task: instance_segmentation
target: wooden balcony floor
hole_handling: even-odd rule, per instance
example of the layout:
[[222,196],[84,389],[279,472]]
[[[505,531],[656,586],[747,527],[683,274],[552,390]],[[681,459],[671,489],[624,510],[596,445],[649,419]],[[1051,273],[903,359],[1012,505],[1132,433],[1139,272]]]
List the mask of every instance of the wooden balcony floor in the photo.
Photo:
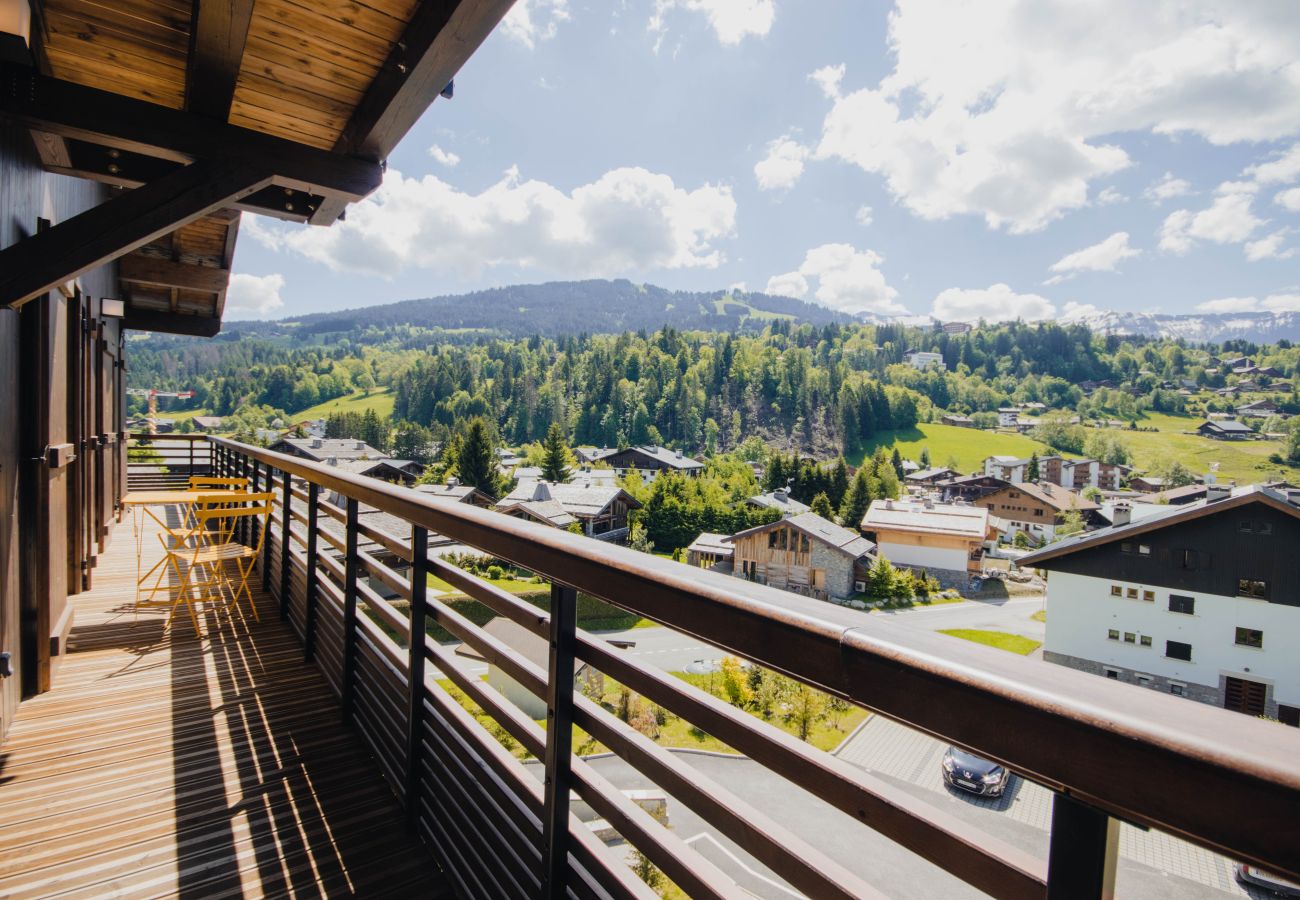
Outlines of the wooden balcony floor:
[[[54,690],[23,703],[0,753],[0,897],[200,897],[444,895],[445,883],[426,849],[405,831],[400,807],[352,731],[342,724],[338,703],[315,668],[302,662],[302,647],[267,595],[256,594],[261,623],[210,611],[201,641],[182,611],[169,631],[162,611],[132,612],[136,567],[130,520],[116,527],[113,544],[94,572],[94,589],[71,599],[77,611],[69,652],[55,675]],[[156,537],[145,534],[146,567],[162,552]]]

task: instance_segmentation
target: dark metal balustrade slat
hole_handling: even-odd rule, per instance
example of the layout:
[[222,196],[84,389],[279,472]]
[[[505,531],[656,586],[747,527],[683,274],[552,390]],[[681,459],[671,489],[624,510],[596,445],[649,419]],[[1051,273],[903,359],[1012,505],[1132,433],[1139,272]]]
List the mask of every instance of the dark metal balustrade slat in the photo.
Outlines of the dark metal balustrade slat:
[[290,611],[290,600],[289,596],[290,584],[291,541],[292,505],[292,478],[287,471],[283,473],[281,511],[281,553],[280,592],[279,600],[281,620],[288,620]]
[[1048,865],[1047,900],[1114,900],[1119,841],[1119,822],[1105,813],[1058,792],[1053,795],[1052,817]]
[[546,691],[547,717],[544,791],[542,892],[544,896],[559,897],[565,894],[568,872],[569,835],[568,829],[572,747],[574,669],[576,646],[576,589],[553,583],[551,590],[550,635]]
[[420,775],[421,739],[421,724],[424,712],[425,653],[424,640],[427,618],[427,559],[428,531],[417,525],[412,527],[412,561],[409,584],[408,669],[408,699],[406,773],[406,791],[408,820],[412,828],[418,825],[418,805],[415,801],[418,791]]
[[358,500],[349,496],[346,501],[344,603],[343,634],[342,702],[345,722],[352,718],[357,660],[357,613],[358,595],[357,586],[359,562],[357,550]]
[[309,663],[313,661],[315,656],[318,596],[317,592],[319,575],[318,560],[318,505],[319,486],[313,482],[308,485],[308,495],[305,604],[306,610],[304,625],[304,661]]

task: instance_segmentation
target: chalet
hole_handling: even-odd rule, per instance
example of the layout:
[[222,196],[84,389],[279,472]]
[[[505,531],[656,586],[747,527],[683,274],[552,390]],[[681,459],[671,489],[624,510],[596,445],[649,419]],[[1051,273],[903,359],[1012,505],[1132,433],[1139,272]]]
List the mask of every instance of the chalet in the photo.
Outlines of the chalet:
[[1009,482],[988,475],[975,474],[964,476],[960,476],[936,483],[934,487],[940,491],[943,502],[950,503],[959,500],[970,502],[1008,486]]
[[1278,404],[1269,399],[1262,399],[1249,403],[1235,407],[1238,418],[1266,418],[1278,414],[1280,410]]
[[1031,459],[1005,455],[995,455],[986,458],[983,462],[983,474],[1009,483],[1017,484],[1025,480]]
[[194,416],[190,420],[195,430],[207,433],[211,433],[219,431],[222,427],[224,419],[218,416]]
[[588,450],[578,458],[584,462],[602,462],[610,466],[621,476],[635,470],[645,476],[653,477],[657,473],[670,471],[692,476],[697,475],[704,470],[704,463],[685,455],[682,450],[673,450],[660,446],[649,445],[631,447],[624,449],[608,449]]
[[400,460],[388,458],[370,459],[339,459],[335,457],[330,457],[323,461],[328,466],[339,470],[396,484],[411,486],[423,473],[425,468],[422,464],[409,460]]
[[1045,659],[1051,662],[1255,716],[1267,716],[1300,726],[1300,597],[1292,587],[1300,581],[1300,499],[1293,493],[1261,486],[1236,489],[1214,486],[1203,500],[1183,506],[1166,507],[1142,519],[1129,518],[1121,507],[1113,526],[1062,541],[1025,557],[1020,564],[1048,570]]
[[1077,490],[1081,490],[1087,487],[1096,487],[1103,490],[1118,490],[1132,468],[1126,465],[1106,463],[1091,459],[1074,459],[1053,455],[1041,457],[1039,461],[1039,481],[1045,482]]
[[1103,380],[1086,380],[1079,382],[1078,387],[1086,394],[1090,394],[1099,389],[1115,389],[1118,385],[1114,381],[1107,379]]
[[1208,490],[1208,485],[1201,483],[1195,483],[1160,490],[1154,493],[1146,494],[1138,499],[1137,503],[1150,503],[1160,505],[1183,505],[1204,499]]
[[487,508],[494,504],[491,497],[476,487],[462,484],[454,477],[441,484],[416,484],[413,489],[420,493],[434,497],[472,505],[482,508]]
[[968,322],[952,322],[948,323],[943,323],[940,327],[942,331],[948,334],[963,334],[971,332],[973,328],[972,324]]
[[1255,366],[1255,360],[1247,356],[1232,358],[1223,358],[1218,365],[1228,370],[1234,370],[1240,368],[1249,368]]
[[628,512],[641,504],[622,488],[581,484],[559,484],[543,481],[522,482],[508,495],[496,504],[496,509],[508,515],[540,522],[560,528],[567,528],[576,523],[581,526],[582,533],[599,540],[618,542],[626,538],[629,529]]
[[970,417],[958,414],[943,414],[940,420],[942,424],[957,427],[972,428],[976,427],[974,420]]
[[1011,406],[1013,407],[1002,407],[997,410],[999,427],[1011,428],[1014,427],[1021,413],[1020,407]]
[[998,532],[987,509],[965,504],[941,504],[880,499],[873,501],[861,523],[861,528],[866,537],[876,544],[876,552],[894,564],[927,571],[936,574],[949,573],[947,581],[964,581],[967,573],[980,571],[986,542],[996,542]]
[[948,480],[958,475],[956,471],[947,467],[937,467],[915,471],[905,475],[904,481],[909,488],[915,487],[920,488],[932,487],[940,482]]
[[1154,493],[1163,490],[1165,485],[1165,479],[1161,477],[1150,475],[1135,475],[1130,478],[1128,482],[1128,486],[1131,490],[1143,493]]
[[366,459],[371,460],[385,459],[388,455],[362,441],[350,438],[283,438],[269,448],[273,451],[283,453],[316,462],[325,462],[331,459],[341,461]]
[[837,525],[813,513],[808,512],[749,529],[731,536],[728,541],[734,546],[733,574],[744,579],[823,599],[848,597],[857,591],[874,560],[874,544],[859,534]]
[[779,510],[784,517],[808,512],[810,507],[790,496],[788,490],[779,488],[773,491],[748,498],[746,502],[750,505],[762,508]]
[[904,355],[904,363],[916,369],[921,370],[932,367],[946,368],[942,354],[937,352],[911,351]]
[[703,532],[686,548],[687,560],[688,565],[704,568],[711,568],[720,564],[730,566],[734,553],[734,547],[730,542],[730,537],[722,534]]
[[1229,419],[1216,421],[1207,421],[1198,426],[1197,433],[1205,437],[1217,440],[1237,440],[1248,439],[1254,436],[1254,432],[1250,427],[1239,421]]
[[983,507],[1003,522],[1003,532],[1009,536],[1021,531],[1034,542],[1050,541],[1054,539],[1067,514],[1075,510],[1080,513],[1086,526],[1104,524],[1104,520],[1100,517],[1098,504],[1066,488],[1049,484],[1034,484],[1026,482],[1010,485],[1002,490],[991,493],[974,501],[976,506]]

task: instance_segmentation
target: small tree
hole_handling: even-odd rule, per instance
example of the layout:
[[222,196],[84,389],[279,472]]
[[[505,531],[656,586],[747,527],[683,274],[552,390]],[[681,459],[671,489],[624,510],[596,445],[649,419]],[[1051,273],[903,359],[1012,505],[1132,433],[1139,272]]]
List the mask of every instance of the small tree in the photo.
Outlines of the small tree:
[[796,729],[799,738],[806,742],[815,726],[827,717],[827,695],[800,682],[796,682],[790,697],[790,710],[789,719]]
[[542,444],[543,455],[541,465],[543,479],[555,483],[563,483],[568,480],[571,470],[569,465],[572,455],[565,441],[564,431],[559,423],[552,423]]
[[1040,465],[1038,456],[1035,451],[1031,456],[1026,472],[1026,480],[1033,483],[1037,483],[1040,479]]
[[739,707],[747,706],[753,698],[749,687],[748,680],[739,659],[733,656],[725,656],[721,662],[721,686],[724,697],[734,706]]
[[499,481],[499,474],[496,466],[494,442],[492,438],[490,427],[483,417],[476,417],[469,422],[460,445],[457,450],[456,471],[462,483],[478,488],[495,497]]
[[841,515],[841,523],[850,528],[858,528],[870,505],[872,498],[871,487],[865,465],[859,469],[851,483],[840,511]]
[[1012,539],[1012,543],[1015,548],[1022,549],[1028,548],[1029,544],[1029,539],[1023,530],[1016,530]]
[[637,521],[632,523],[629,530],[628,542],[628,546],[632,549],[645,553],[652,553],[654,549],[654,542],[649,538],[648,533],[645,527],[641,522]]
[[827,520],[834,520],[834,511],[829,497],[826,492],[819,492],[813,499],[811,503],[811,511]]
[[1076,508],[1071,508],[1062,515],[1061,522],[1056,529],[1057,536],[1067,536],[1079,533],[1084,530],[1084,524],[1082,513]]
[[[927,444],[922,448],[919,460],[919,463],[922,469],[927,469],[931,467],[931,455]],[[901,462],[899,467],[901,470]]]

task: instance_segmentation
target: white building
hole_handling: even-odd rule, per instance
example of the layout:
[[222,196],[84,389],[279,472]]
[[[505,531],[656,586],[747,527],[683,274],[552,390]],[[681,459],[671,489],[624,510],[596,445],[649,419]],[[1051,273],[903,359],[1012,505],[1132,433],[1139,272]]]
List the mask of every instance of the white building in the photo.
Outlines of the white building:
[[937,366],[941,368],[946,368],[943,358],[942,353],[923,351],[912,351],[905,354],[904,361],[909,365],[919,370],[925,369],[931,366]]
[[993,526],[988,510],[971,505],[879,499],[872,502],[861,524],[862,531],[877,544],[877,553],[895,564],[930,571],[940,570],[957,573],[979,572],[985,543],[996,540],[997,532]]
[[1045,660],[1254,715],[1267,715],[1300,728],[1300,553],[1300,493],[1254,486],[1240,489],[1211,488],[1205,500],[1132,520],[1119,505],[1114,526],[1050,545],[1023,558],[1020,564],[1048,570]]

